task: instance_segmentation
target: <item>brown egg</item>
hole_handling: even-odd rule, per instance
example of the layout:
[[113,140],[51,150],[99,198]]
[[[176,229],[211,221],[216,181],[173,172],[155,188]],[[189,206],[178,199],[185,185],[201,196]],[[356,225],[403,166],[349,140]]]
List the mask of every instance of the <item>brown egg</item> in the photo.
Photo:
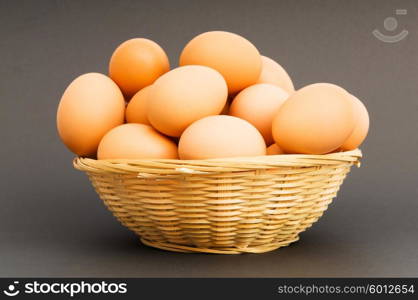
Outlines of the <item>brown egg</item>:
[[277,155],[286,153],[277,145],[277,144],[274,144],[270,145],[267,149],[266,153],[268,154],[266,155]]
[[213,31],[199,34],[186,45],[181,54],[179,62],[181,66],[186,65],[204,65],[213,68],[221,73],[225,79],[228,85],[229,93],[235,93],[251,85],[256,83],[260,75],[261,69],[261,57],[256,47],[243,37],[233,33],[221,31]]
[[263,138],[256,128],[247,121],[232,116],[220,115],[218,116],[211,116],[198,120],[188,127],[180,137],[179,146],[179,157],[182,159],[203,159],[248,156],[257,156],[266,154],[266,146]]
[[268,83],[276,85],[280,87],[286,91],[290,95],[295,91],[293,83],[290,77],[284,68],[272,59],[265,56],[261,56],[262,60],[262,70],[257,83]]
[[347,139],[353,131],[356,121],[351,100],[345,90],[333,84],[321,83],[306,86],[297,91],[289,97],[287,101],[283,104],[273,122],[272,131],[275,142],[287,153],[323,154],[333,151],[342,145]]
[[356,113],[357,119],[356,124],[353,131],[347,140],[343,144],[340,149],[344,151],[349,150],[353,150],[359,147],[366,137],[369,129],[369,117],[367,109],[364,105],[359,99],[354,96],[350,94],[350,98],[354,107],[355,115]]
[[222,110],[226,103],[227,97],[227,86],[221,74],[213,69],[205,66],[199,66],[198,65],[181,67],[174,69],[160,77],[154,84],[150,92],[147,110],[148,110],[148,119],[154,128],[167,135],[177,137],[193,122],[207,116],[219,114]]
[[289,96],[283,89],[275,85],[263,83],[248,87],[240,92],[233,101],[230,108],[229,114],[243,119],[249,122],[257,128],[263,136],[267,145],[270,145],[274,143],[272,135],[272,124],[273,120],[281,106]]
[[150,85],[160,76],[168,71],[170,67],[168,57],[162,48],[156,43],[150,40],[142,38],[135,38],[126,41],[116,48],[110,60],[109,67],[109,75],[119,86],[127,98],[132,97],[136,92],[145,87]]
[[74,153],[80,156],[94,156],[100,141],[106,132],[115,127],[123,123],[124,119],[125,104],[123,96],[117,85],[109,78],[103,74],[95,73],[89,73],[77,77],[66,89],[60,101],[57,113],[57,126],[59,134],[64,144]]
[[143,124],[138,124],[133,123],[129,124],[123,124],[111,130],[104,136],[99,145],[98,150],[98,159],[174,159],[178,158],[177,151],[177,147],[173,141],[159,133],[150,126]]
[[149,93],[151,86],[147,86],[136,93],[131,99],[126,107],[125,118],[128,123],[138,123],[150,125],[147,116],[147,102]]

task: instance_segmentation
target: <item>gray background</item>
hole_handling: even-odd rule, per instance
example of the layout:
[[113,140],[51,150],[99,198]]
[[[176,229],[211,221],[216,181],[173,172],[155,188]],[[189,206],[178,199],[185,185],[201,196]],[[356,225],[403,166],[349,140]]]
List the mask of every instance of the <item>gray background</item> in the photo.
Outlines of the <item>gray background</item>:
[[[418,195],[417,190],[418,160],[417,116],[418,110],[418,3],[414,1],[117,1],[10,1],[0,0],[0,155],[0,276],[212,276],[216,277],[231,276],[418,276]],[[90,71],[106,72],[108,60],[113,50],[120,42],[133,37],[147,37],[159,43],[169,54],[172,66],[177,66],[177,58],[184,44],[198,33],[218,29],[227,30],[243,35],[253,42],[262,53],[275,59],[287,69],[298,88],[313,82],[331,82],[343,86],[364,101],[370,113],[371,127],[367,141],[362,147],[364,158],[362,168],[352,170],[335,201],[325,215],[313,228],[302,234],[300,241],[292,246],[261,255],[222,256],[216,255],[170,253],[141,245],[136,236],[117,223],[96,195],[84,174],[73,169],[71,163],[73,156],[60,142],[56,134],[55,115],[59,99],[66,86],[78,75]],[[394,15],[397,8],[406,8],[407,16],[397,16],[399,26],[395,33],[405,28],[410,31],[406,39],[396,44],[386,44],[376,39],[370,32],[376,28],[385,33],[383,19]]]

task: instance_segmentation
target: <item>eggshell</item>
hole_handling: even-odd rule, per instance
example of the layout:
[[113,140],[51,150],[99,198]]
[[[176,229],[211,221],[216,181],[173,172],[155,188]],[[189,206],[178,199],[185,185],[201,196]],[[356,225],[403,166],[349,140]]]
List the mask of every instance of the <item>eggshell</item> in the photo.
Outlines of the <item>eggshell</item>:
[[369,115],[367,110],[363,103],[359,99],[354,96],[350,94],[350,98],[352,102],[357,119],[356,124],[353,131],[347,140],[343,144],[340,148],[344,151],[349,150],[353,150],[359,147],[366,137],[369,129]]
[[266,153],[268,154],[266,155],[277,155],[286,153],[277,145],[277,144],[274,144],[270,145],[267,149]]
[[181,54],[179,62],[181,66],[186,65],[204,65],[213,68],[221,73],[225,79],[228,85],[229,93],[237,92],[251,85],[256,83],[260,75],[261,69],[261,57],[256,47],[246,39],[236,34],[222,31],[211,31],[199,35],[194,38],[186,45]]
[[150,125],[147,116],[147,104],[149,93],[151,86],[147,86],[136,93],[131,99],[126,107],[125,118],[128,123],[138,123]]
[[163,133],[170,136],[180,136],[183,131],[193,122],[207,116],[219,114],[225,106],[227,98],[227,85],[220,73],[206,66],[199,66],[195,65],[181,67],[174,69],[160,77],[154,84],[150,92],[148,104],[148,119],[153,126],[158,130]]
[[174,159],[178,158],[177,151],[177,147],[174,142],[159,133],[150,126],[143,124],[138,124],[132,123],[130,124],[123,124],[111,130],[104,136],[99,145],[98,150],[98,159],[159,159]]
[[271,84],[262,83],[250,86],[243,90],[236,96],[231,105],[229,113],[230,115],[238,117],[248,121],[258,129],[263,136],[267,145],[270,145],[274,143],[272,135],[272,124],[273,120],[281,106],[289,96],[282,88]]
[[256,128],[247,121],[232,116],[220,115],[206,117],[195,122],[186,129],[180,138],[179,145],[179,157],[182,159],[203,159],[248,156],[266,155],[266,146],[263,138]]
[[63,142],[71,151],[80,156],[91,156],[95,155],[99,142],[106,132],[115,127],[123,123],[124,119],[125,104],[123,95],[117,85],[109,78],[103,74],[95,73],[89,73],[80,76],[73,81],[66,89],[60,101],[57,113],[57,127],[59,135]]
[[351,134],[354,128],[356,120],[351,100],[345,90],[333,84],[321,83],[306,86],[297,91],[289,97],[287,101],[283,103],[278,113],[273,122],[272,131],[275,142],[287,153],[323,154],[335,150],[343,144]]
[[258,83],[268,83],[276,85],[280,87],[285,90],[288,94],[292,94],[295,91],[293,83],[290,77],[284,68],[275,61],[270,58],[265,56],[261,56],[262,62],[262,68],[261,73],[258,79]]
[[119,86],[127,98],[132,97],[136,92],[145,87],[152,84],[157,78],[169,70],[169,61],[167,56],[163,49],[156,43],[148,39],[140,38],[135,38],[126,41],[116,48],[109,62],[109,75]]

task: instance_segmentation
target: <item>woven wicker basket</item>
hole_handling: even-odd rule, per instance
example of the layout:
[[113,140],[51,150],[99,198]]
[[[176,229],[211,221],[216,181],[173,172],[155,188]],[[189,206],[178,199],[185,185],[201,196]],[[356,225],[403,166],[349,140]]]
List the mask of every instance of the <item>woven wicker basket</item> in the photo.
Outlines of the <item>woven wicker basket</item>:
[[351,166],[355,164],[359,166],[360,150],[322,155],[282,155],[255,157],[202,160],[97,160],[85,158],[75,158],[74,167],[87,173],[95,189],[108,208],[120,222],[140,236],[143,243],[150,246],[171,251],[216,253],[222,254],[259,253],[270,251],[289,244],[297,240],[300,233],[312,225],[323,213],[334,198]]

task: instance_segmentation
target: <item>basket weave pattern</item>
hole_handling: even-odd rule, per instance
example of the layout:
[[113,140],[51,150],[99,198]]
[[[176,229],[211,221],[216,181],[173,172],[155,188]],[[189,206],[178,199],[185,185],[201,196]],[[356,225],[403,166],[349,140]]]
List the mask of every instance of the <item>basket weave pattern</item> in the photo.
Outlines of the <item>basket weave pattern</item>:
[[75,158],[74,167],[87,173],[95,189],[108,208],[120,222],[140,236],[143,243],[155,247],[172,251],[235,254],[248,252],[259,253],[270,251],[289,244],[297,240],[300,233],[310,227],[323,213],[334,198],[351,166],[358,163],[362,152],[356,150],[324,155],[285,155],[188,161],[180,160],[97,160],[85,158]]

